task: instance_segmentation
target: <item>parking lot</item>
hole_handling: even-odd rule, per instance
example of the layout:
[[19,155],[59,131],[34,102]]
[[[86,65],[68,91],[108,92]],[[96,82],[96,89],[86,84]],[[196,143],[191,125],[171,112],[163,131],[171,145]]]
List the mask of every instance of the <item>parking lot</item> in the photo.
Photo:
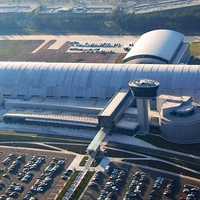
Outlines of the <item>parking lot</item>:
[[92,199],[105,200],[170,200],[174,199],[181,200],[196,200],[200,199],[200,181],[187,178],[182,178],[168,174],[148,169],[135,166],[136,167],[131,167],[127,165],[111,164],[106,167],[106,173],[98,172],[96,173],[89,184],[86,192],[83,197],[84,200]]
[[53,200],[58,194],[62,189],[68,179],[71,175],[72,171],[67,169],[75,157],[74,155],[61,153],[52,151],[44,151],[21,149],[17,150],[12,148],[0,147],[0,178],[1,176],[0,185],[0,200],[9,199],[15,199],[32,200],[36,199],[43,200]]

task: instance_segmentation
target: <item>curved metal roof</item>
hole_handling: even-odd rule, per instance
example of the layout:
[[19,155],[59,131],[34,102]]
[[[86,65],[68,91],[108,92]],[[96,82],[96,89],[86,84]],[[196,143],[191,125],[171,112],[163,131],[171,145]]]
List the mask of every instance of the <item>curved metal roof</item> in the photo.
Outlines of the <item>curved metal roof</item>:
[[128,64],[166,64],[166,61],[161,60],[157,58],[153,58],[152,56],[152,58],[148,57],[142,58],[134,58],[132,61],[132,56],[129,61],[129,59],[125,62]]
[[152,79],[160,81],[160,91],[165,94],[180,95],[189,95],[200,98],[200,72],[200,66],[196,65],[146,65],[124,64],[94,64],[90,63],[86,64],[82,63],[59,63],[15,62],[0,62],[0,94],[16,96],[19,95],[24,95],[28,97],[33,95],[46,96],[54,96],[58,98],[62,96],[75,97],[89,97],[104,98],[111,97],[116,92],[123,88],[128,88],[128,83],[130,80],[141,79]]
[[170,30],[156,30],[145,33],[141,36],[129,52],[124,58],[124,62],[127,62],[134,59],[135,58],[155,58],[159,60],[164,61],[167,63],[170,63],[177,51],[177,50],[180,46],[184,40],[184,35],[180,33]]

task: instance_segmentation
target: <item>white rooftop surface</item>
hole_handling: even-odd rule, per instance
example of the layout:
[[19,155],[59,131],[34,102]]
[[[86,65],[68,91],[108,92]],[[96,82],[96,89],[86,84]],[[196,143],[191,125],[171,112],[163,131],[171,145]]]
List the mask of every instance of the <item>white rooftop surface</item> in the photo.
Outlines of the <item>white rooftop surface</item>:
[[92,110],[98,112],[99,112],[102,110],[106,103],[106,100],[89,99],[69,98],[54,99],[48,98],[34,98],[34,97],[28,100],[16,99],[5,99],[4,104],[6,108],[15,107],[21,107],[23,106],[25,108],[45,108],[49,109],[50,108],[54,110],[56,109],[59,110],[75,110],[79,111],[86,110]]
[[125,114],[133,115],[137,115],[138,113],[138,112],[137,108],[131,107],[130,107],[125,110]]
[[124,59],[125,60],[132,57],[142,56],[146,55],[147,56],[152,56],[157,57],[163,59],[167,61],[171,61],[177,49],[181,44],[184,40],[184,35],[180,33],[174,31],[168,30],[155,30],[146,33],[141,36],[134,45],[130,51],[126,56]]
[[29,4],[25,5],[27,4],[24,5],[20,4],[22,5],[15,4],[11,5],[7,4],[0,4],[0,13],[18,13],[23,12],[21,13],[25,12],[26,13],[31,12],[37,7],[34,5]]
[[200,82],[200,65],[162,65],[116,64],[106,64],[84,63],[48,63],[26,62],[0,62],[0,93],[11,98],[17,98],[22,95],[28,99],[34,96],[38,96],[43,98],[54,97],[54,101],[64,98],[75,98],[81,101],[86,98],[91,99],[104,99],[112,97],[117,92],[121,89],[127,89],[129,80],[142,79],[153,79],[159,81],[161,85],[159,91],[163,94],[182,96],[191,96],[197,99],[200,99],[200,84],[196,84]]
[[127,92],[126,90],[122,91],[121,91],[117,93],[106,108],[101,114],[103,116],[110,116],[113,112],[117,108],[119,104],[125,96],[126,96]]
[[97,151],[97,149],[101,144],[105,138],[107,133],[106,132],[103,128],[101,128],[96,135],[92,141],[89,145],[87,149],[88,150]]
[[97,118],[90,116],[83,115],[79,114],[79,115],[71,113],[56,114],[46,113],[42,112],[45,114],[39,113],[24,112],[18,113],[20,112],[9,112],[8,115],[14,117],[23,117],[32,119],[45,120],[54,120],[55,122],[58,121],[67,121],[85,123],[85,122],[93,124],[97,124],[98,123]]
[[116,126],[117,128],[121,128],[132,131],[135,131],[139,125],[139,123],[133,120],[128,120],[123,118],[118,122],[117,122]]

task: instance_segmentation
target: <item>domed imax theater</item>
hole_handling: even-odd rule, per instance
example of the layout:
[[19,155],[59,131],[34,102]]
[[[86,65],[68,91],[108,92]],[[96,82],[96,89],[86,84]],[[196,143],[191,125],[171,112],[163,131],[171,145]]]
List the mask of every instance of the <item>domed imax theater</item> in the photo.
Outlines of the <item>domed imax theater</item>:
[[126,63],[139,64],[150,64],[148,63],[155,64],[175,64],[186,63],[189,61],[190,57],[189,47],[188,43],[184,42],[184,35],[180,33],[174,31],[168,30],[156,30],[145,33],[141,36],[131,49],[130,51],[125,57],[123,61]]

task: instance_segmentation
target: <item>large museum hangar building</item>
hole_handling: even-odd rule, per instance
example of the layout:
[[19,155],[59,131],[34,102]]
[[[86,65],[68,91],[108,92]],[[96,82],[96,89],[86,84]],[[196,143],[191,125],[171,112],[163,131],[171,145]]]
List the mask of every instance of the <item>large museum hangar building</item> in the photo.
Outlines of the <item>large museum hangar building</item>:
[[[63,134],[63,127],[71,126],[76,123],[76,127],[82,126],[87,127],[98,127],[97,115],[106,108],[109,102],[114,102],[108,110],[111,116],[116,108],[124,109],[133,98],[128,91],[128,84],[130,80],[145,79],[152,79],[160,82],[160,87],[157,95],[163,94],[181,96],[190,96],[199,102],[200,98],[200,83],[200,69],[199,65],[188,65],[138,64],[109,64],[77,63],[48,63],[14,62],[0,62],[0,117],[5,120],[0,125],[0,130],[11,130],[27,132],[37,131],[39,133],[46,133],[50,134],[49,130],[53,130],[51,134]],[[124,130],[133,134],[132,128],[136,127],[134,121],[130,121],[130,114],[134,120],[135,114],[132,107],[122,116],[128,116],[128,119],[124,118],[116,123],[116,127]],[[200,140],[198,130],[198,134],[193,135],[189,134],[185,134],[184,138],[179,134],[177,141],[195,142]],[[174,140],[174,131],[171,131],[171,126],[168,126],[171,134],[166,136],[169,141]],[[76,134],[71,132],[65,134]]]
[[189,62],[191,55],[190,57],[189,45],[184,39],[184,35],[178,32],[170,30],[153,30],[155,31],[151,31],[144,34],[139,38],[123,60],[124,63],[141,64],[185,64]]
[[0,62],[0,93],[4,98],[19,99],[30,99],[34,97],[49,99],[48,98],[60,99],[69,98],[106,99],[110,98],[121,89],[125,89],[128,88],[128,81],[143,78],[153,79],[158,81],[162,84],[159,91],[161,94],[182,95],[187,95],[195,98],[200,99],[200,85],[195,83],[200,83],[200,69],[199,65],[165,65],[143,64],[139,65],[135,64],[110,64],[78,63],[48,63],[26,62]]
[[[170,95],[163,101],[175,105],[172,96],[178,96],[181,100],[177,104],[179,109],[186,111],[190,108],[195,108],[195,112],[184,121],[184,128],[180,129],[185,118],[171,115],[163,115],[161,125],[159,115],[160,111],[152,117],[158,119],[159,126],[164,129],[162,136],[168,140],[180,143],[195,143],[200,141],[199,133],[200,97],[200,78],[200,65],[186,65],[190,59],[189,45],[184,40],[184,36],[180,33],[168,30],[156,30],[144,34],[135,44],[125,57],[124,62],[119,64],[75,63],[56,63],[34,62],[0,62],[0,117],[2,121],[0,124],[0,130],[11,130],[27,132],[34,132],[46,134],[67,134],[71,136],[93,137],[99,127],[105,127],[121,133],[131,134],[136,133],[141,124],[138,118],[138,108],[135,104],[136,96],[132,95],[128,83],[133,80],[150,79],[160,82],[160,86],[158,91],[158,95]],[[73,127],[74,133],[70,129],[69,134],[62,130],[69,127]],[[186,102],[181,102],[184,96],[192,97]],[[156,104],[160,98],[154,98],[151,102]],[[195,100],[194,106],[188,103],[190,99]],[[83,127],[88,129],[82,133],[81,131]],[[173,134],[181,130],[182,134]],[[198,131],[193,131],[193,126]],[[93,132],[91,136],[91,129]]]

